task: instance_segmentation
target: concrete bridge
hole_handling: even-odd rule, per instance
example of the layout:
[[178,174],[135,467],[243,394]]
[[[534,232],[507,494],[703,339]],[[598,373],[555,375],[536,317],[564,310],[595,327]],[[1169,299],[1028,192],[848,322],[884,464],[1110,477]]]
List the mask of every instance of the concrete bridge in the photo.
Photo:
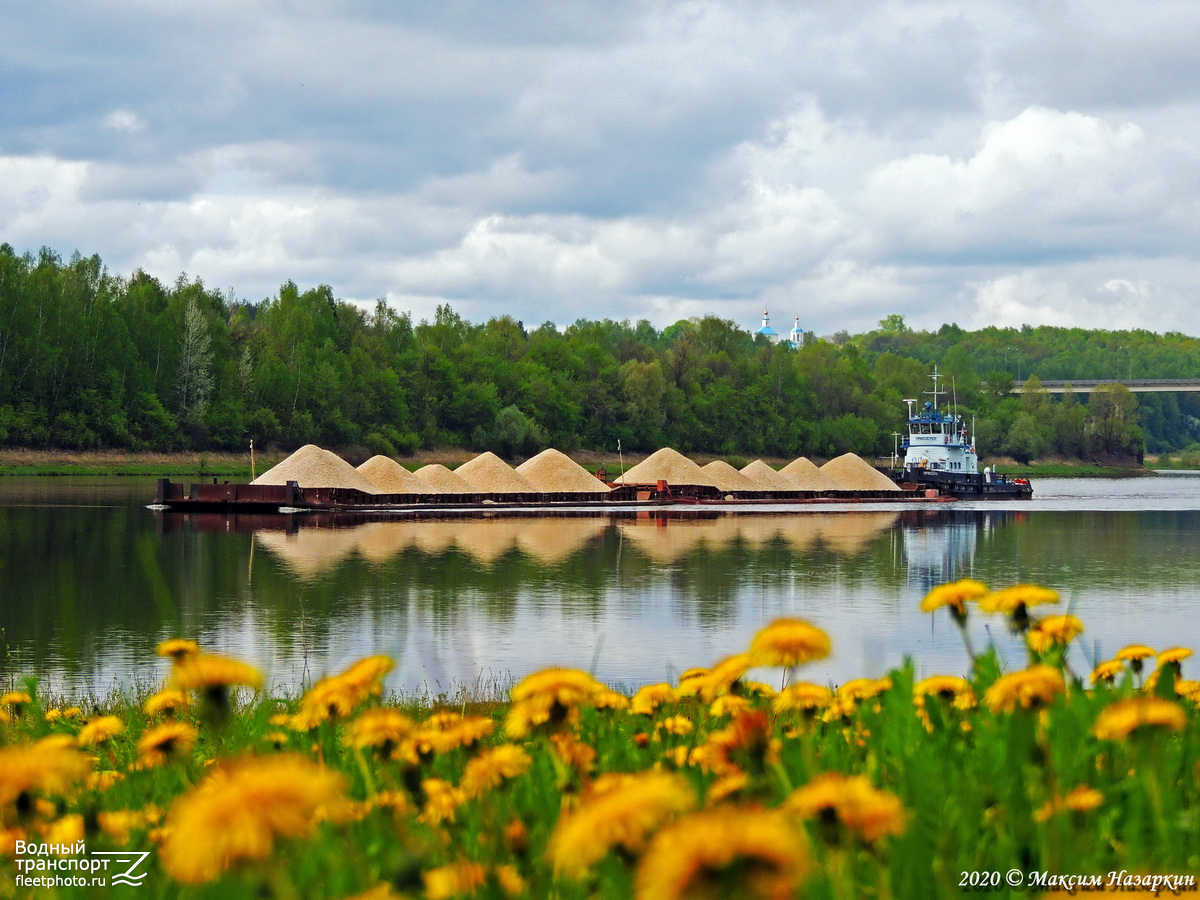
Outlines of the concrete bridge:
[[[1049,393],[1062,394],[1068,384],[1073,393],[1090,394],[1096,387],[1113,384],[1122,384],[1134,393],[1183,392],[1200,392],[1200,379],[1108,379],[1106,380],[1042,381],[1042,388]],[[1019,383],[1014,386],[1014,393],[1023,393],[1024,383]]]

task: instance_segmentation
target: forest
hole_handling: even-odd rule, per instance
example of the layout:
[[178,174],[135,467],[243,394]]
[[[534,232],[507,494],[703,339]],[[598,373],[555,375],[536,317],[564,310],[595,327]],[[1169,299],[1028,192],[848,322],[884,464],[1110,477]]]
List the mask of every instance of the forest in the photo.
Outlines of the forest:
[[1200,374],[1200,343],[1184,334],[1043,327],[913,330],[894,314],[869,333],[813,337],[796,348],[757,337],[740,324],[710,315],[657,329],[647,321],[580,320],[565,327],[525,324],[505,315],[472,324],[443,304],[431,321],[418,321],[380,301],[371,308],[340,300],[327,285],[303,289],[287,281],[273,297],[252,303],[183,275],[168,285],[138,269],[128,277],[110,274],[98,256],[19,253],[5,243],[0,246],[0,446],[67,449],[236,450],[249,446],[290,450],[310,441],[354,455],[405,455],[424,448],[490,449],[511,460],[545,448],[647,451],[663,446],[719,455],[829,458],[850,450],[864,456],[888,456],[906,415],[902,398],[922,396],[935,363],[945,377],[946,399],[975,426],[980,453],[1026,461],[1051,457],[1109,462],[1140,460],[1143,452],[1200,451],[1200,396],[1185,393],[1135,394],[1116,384],[1089,395],[1050,395],[1037,389],[1040,379],[1183,378]]

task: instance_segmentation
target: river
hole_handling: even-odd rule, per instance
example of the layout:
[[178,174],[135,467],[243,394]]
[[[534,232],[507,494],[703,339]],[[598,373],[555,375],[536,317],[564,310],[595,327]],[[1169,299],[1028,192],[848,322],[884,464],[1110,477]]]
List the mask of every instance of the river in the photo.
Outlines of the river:
[[[963,674],[968,662],[960,637],[944,614],[922,614],[918,603],[932,585],[969,575],[997,588],[1029,581],[1055,588],[1087,629],[1072,652],[1077,672],[1134,640],[1159,648],[1200,643],[1200,472],[1121,479],[1039,479],[1032,502],[832,507],[706,518],[502,518],[424,522],[372,522],[353,527],[326,527],[305,514],[260,521],[154,513],[144,507],[154,492],[152,479],[0,478],[0,668],[6,679],[36,676],[47,689],[80,696],[159,681],[166,668],[153,647],[168,636],[195,637],[208,649],[249,659],[264,669],[273,687],[286,692],[369,653],[386,653],[398,662],[389,686],[407,692],[451,691],[460,686],[501,684],[546,665],[578,666],[626,689],[661,680],[743,649],[757,629],[778,615],[804,616],[829,632],[835,652],[802,672],[806,679],[829,683],[882,674],[911,656],[920,674]],[[992,641],[1010,666],[1022,667],[1025,654],[999,620],[974,615],[970,631],[977,646]]]

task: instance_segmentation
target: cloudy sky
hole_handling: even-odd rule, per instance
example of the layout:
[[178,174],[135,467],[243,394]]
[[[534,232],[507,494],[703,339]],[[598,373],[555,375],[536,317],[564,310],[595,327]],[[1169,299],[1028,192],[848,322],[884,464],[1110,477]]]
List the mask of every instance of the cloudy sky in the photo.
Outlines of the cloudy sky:
[[860,331],[897,312],[915,327],[1051,324],[1200,332],[1200,79],[1195,78],[1200,12],[1196,0],[949,0],[943,2],[560,0],[355,0],[104,0],[40,0],[0,4],[0,238],[19,250],[98,253],[114,274],[142,269],[169,281],[182,272],[250,300],[273,296],[283,280],[331,285],[338,297],[370,303],[381,297],[423,319],[444,301],[473,322],[507,313],[529,324],[587,318],[649,319],[658,326],[710,312],[755,329],[765,304],[775,326]]

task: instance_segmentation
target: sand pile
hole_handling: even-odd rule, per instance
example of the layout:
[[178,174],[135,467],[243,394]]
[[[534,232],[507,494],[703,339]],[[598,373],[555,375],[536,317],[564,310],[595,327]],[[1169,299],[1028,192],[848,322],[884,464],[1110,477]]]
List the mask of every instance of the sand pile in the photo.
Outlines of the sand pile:
[[819,471],[832,477],[841,484],[843,490],[868,491],[899,491],[900,489],[892,480],[875,469],[868,463],[853,453],[847,453],[828,462]]
[[443,465],[434,463],[417,470],[415,474],[421,481],[435,488],[441,493],[460,494],[474,494],[479,492],[466,481]]
[[251,483],[259,485],[284,485],[289,481],[296,481],[302,488],[352,488],[371,494],[382,493],[369,479],[340,457],[315,445],[310,444],[304,446],[275,466],[262,474]]
[[702,467],[702,471],[708,474],[714,485],[723,491],[730,492],[746,491],[755,492],[763,490],[757,483],[723,460],[716,460]]
[[716,487],[709,474],[694,462],[671,448],[662,448],[615,480],[614,484],[652,484],[660,480],[665,481],[671,485],[696,485]]
[[549,448],[518,466],[515,471],[532,484],[537,492],[548,493],[608,493],[609,489],[606,484],[589,473],[584,468],[556,449]]
[[791,480],[777,471],[761,460],[756,460],[741,470],[741,473],[757,484],[758,490],[767,491],[779,491],[794,492],[800,489]]
[[380,455],[376,455],[358,467],[358,471],[362,474],[384,494],[434,494],[443,492],[426,483],[391,458]]
[[531,483],[492,452],[488,451],[459,466],[454,473],[472,486],[476,493],[500,494],[505,493],[538,493],[538,489]]
[[799,457],[779,472],[796,484],[800,490],[811,491],[833,491],[846,490],[843,486],[831,476],[823,472],[806,457]]

